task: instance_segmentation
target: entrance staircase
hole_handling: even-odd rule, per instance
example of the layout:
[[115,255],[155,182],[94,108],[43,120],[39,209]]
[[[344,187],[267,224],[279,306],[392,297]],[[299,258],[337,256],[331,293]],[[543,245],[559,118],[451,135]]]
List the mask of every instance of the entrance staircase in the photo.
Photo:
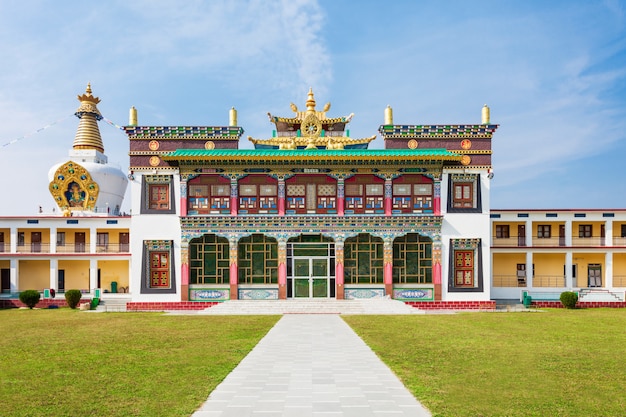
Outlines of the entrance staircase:
[[126,303],[131,302],[131,296],[105,296],[99,300],[100,301],[95,311],[102,312],[127,312]]
[[343,300],[329,299],[300,299],[278,300],[229,300],[197,313],[203,315],[271,315],[294,314],[331,314],[354,315],[391,315],[414,314],[425,314],[425,312],[396,300],[384,298]]
[[579,292],[579,302],[624,302],[624,297],[623,293],[612,292],[608,290],[600,289],[581,289]]

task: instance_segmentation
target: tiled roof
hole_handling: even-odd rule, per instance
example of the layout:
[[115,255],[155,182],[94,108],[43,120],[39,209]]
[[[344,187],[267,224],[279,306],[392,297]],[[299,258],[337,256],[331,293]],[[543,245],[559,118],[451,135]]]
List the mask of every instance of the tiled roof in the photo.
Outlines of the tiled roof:
[[443,149],[396,149],[374,150],[367,149],[333,150],[320,149],[314,150],[284,150],[262,149],[247,150],[219,149],[210,150],[194,149],[180,149],[162,155],[163,160],[178,160],[182,159],[201,160],[315,160],[338,160],[342,161],[360,159],[383,161],[388,160],[436,160],[440,161],[447,160],[455,161],[461,159],[462,155]]
[[125,126],[124,129],[130,140],[131,139],[173,138],[200,139],[224,139],[231,140],[238,139],[244,132],[243,128],[234,126],[226,126],[222,127],[216,126]]

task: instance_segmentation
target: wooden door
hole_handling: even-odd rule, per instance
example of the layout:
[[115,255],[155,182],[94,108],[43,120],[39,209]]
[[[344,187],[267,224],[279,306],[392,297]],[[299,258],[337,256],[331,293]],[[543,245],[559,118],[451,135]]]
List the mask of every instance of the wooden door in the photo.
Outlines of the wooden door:
[[75,232],[75,252],[85,252],[85,247],[86,237],[84,232]]
[[31,232],[31,251],[34,252],[41,252],[41,232]]

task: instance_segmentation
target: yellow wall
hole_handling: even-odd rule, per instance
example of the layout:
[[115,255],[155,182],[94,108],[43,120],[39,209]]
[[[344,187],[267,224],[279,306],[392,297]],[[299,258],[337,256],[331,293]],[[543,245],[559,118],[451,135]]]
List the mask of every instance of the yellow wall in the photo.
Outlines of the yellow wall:
[[578,270],[576,283],[578,287],[587,287],[588,283],[588,268],[589,264],[601,264],[602,280],[602,284],[605,285],[605,281],[604,277],[606,273],[605,260],[605,255],[602,253],[594,254],[596,253],[573,253],[573,264],[577,264],[577,270]]
[[88,229],[59,229],[58,228],[57,233],[62,232],[66,233],[65,234],[65,245],[74,245],[75,241],[75,233],[79,232],[85,233],[85,245],[89,245],[90,241],[90,230]]
[[526,256],[525,253],[494,253],[493,256],[492,275],[517,275],[517,264],[525,264],[526,260]]
[[[41,244],[50,244],[50,229],[46,228],[20,228],[17,233],[24,232],[24,241],[25,245],[29,245],[31,242],[31,236],[32,232],[41,232]],[[5,238],[6,240],[6,233]]]
[[50,288],[50,264],[48,260],[19,260],[19,285],[18,290],[21,291],[32,289],[41,291],[45,288]]
[[0,268],[5,269],[9,269],[10,267],[10,260],[0,260]]
[[565,254],[549,253],[536,253],[533,255],[534,271],[534,275],[539,275],[564,276]]
[[106,290],[111,291],[111,282],[117,282],[118,288],[118,293],[120,287],[129,287],[129,262],[125,260],[116,260],[110,261],[98,261],[98,267],[101,271],[101,278],[100,285],[103,291]]
[[65,290],[75,289],[84,290],[90,290],[89,283],[90,283],[89,274],[89,260],[58,260],[58,270],[65,270]]
[[579,225],[592,225],[592,237],[599,237],[601,234],[601,225],[605,224],[604,222],[600,222],[586,221],[582,220],[584,221],[577,221],[572,223],[572,236],[576,238],[577,237],[579,237]]
[[119,240],[119,234],[122,233],[129,233],[129,229],[123,229],[119,228],[121,229],[97,229],[97,233],[108,233],[109,237],[108,238],[109,245],[110,244],[116,245],[120,243]]
[[537,235],[538,237],[538,226],[541,225],[551,225],[550,229],[552,239],[553,238],[558,238],[559,236],[559,227],[560,225],[564,225],[564,222],[539,221],[533,221],[532,228],[532,236],[536,237]]
[[621,231],[622,225],[626,224],[626,222],[614,222],[612,226],[613,230],[613,237],[621,237]]

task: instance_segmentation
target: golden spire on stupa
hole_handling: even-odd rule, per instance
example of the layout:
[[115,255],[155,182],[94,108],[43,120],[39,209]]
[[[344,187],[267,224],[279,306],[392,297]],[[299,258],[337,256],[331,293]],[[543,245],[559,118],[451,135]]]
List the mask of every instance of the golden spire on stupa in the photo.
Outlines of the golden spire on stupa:
[[99,130],[97,122],[103,118],[96,105],[101,101],[98,97],[93,97],[90,84],[88,83],[85,94],[77,96],[81,104],[74,114],[80,119],[73,145],[73,149],[95,149],[104,154],[104,149],[102,139]]

